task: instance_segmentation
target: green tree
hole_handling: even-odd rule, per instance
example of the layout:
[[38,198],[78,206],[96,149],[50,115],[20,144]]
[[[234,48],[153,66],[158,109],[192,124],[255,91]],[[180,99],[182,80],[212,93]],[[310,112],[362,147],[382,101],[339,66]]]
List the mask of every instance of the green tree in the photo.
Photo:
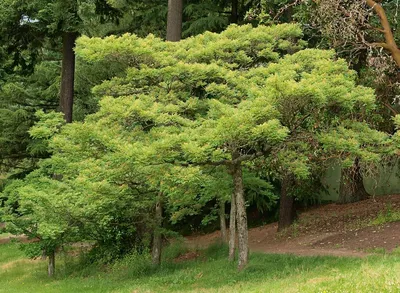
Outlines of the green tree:
[[[132,56],[138,56],[134,62],[143,62],[146,66],[141,69],[129,69],[126,77],[117,78],[96,88],[98,92],[105,95],[121,96],[145,91],[149,93],[149,83],[157,83],[159,88],[156,93],[160,97],[169,97],[166,101],[173,101],[177,98],[181,101],[188,101],[187,97],[200,97],[204,95],[219,100],[212,103],[201,100],[194,100],[198,106],[186,115],[192,119],[200,114],[205,120],[189,136],[192,143],[204,143],[208,148],[193,145],[192,154],[190,148],[183,152],[190,155],[182,164],[230,165],[233,170],[237,191],[234,198],[239,199],[241,223],[241,267],[247,262],[245,244],[246,240],[245,219],[243,211],[243,190],[240,173],[242,160],[254,159],[259,155],[266,155],[251,144],[255,144],[263,150],[263,146],[256,143],[256,137],[235,135],[223,142],[212,140],[229,134],[229,125],[237,125],[235,131],[241,130],[233,118],[252,116],[252,111],[263,111],[249,101],[245,101],[251,106],[242,111],[242,97],[259,97],[261,91],[263,97],[273,97],[269,100],[256,100],[265,107],[272,103],[272,107],[278,111],[274,117],[289,129],[291,145],[278,143],[280,148],[296,148],[287,152],[295,159],[296,151],[303,150],[304,154],[292,162],[284,160],[277,165],[286,170],[285,164],[291,163],[292,169],[289,173],[301,178],[309,177],[310,171],[307,162],[314,148],[304,147],[311,139],[315,141],[316,147],[321,147],[317,134],[338,126],[342,120],[351,117],[353,112],[367,113],[373,108],[374,98],[371,91],[355,85],[356,75],[348,70],[344,61],[332,62],[333,53],[309,50],[279,60],[279,48],[293,52],[297,48],[290,43],[296,31],[291,26],[279,26],[266,29],[270,35],[279,34],[288,40],[278,39],[278,47],[273,43],[277,41],[263,35],[266,39],[261,43],[260,33],[264,28],[249,31],[249,27],[231,28],[219,36],[207,33],[203,36],[167,46],[168,55],[163,54],[159,55],[149,49],[144,48],[142,42],[134,37],[119,38],[119,48],[112,46],[113,38],[103,40],[82,40],[85,45],[80,54],[84,54],[91,60],[114,58],[128,62]],[[232,39],[239,40],[244,31],[243,40],[250,40],[257,35],[257,42],[247,49]],[[247,122],[249,129],[256,127],[258,122],[249,119],[242,121],[244,130]],[[183,63],[176,64],[175,57],[184,62],[199,62],[210,64],[206,66],[193,63],[188,66]],[[241,142],[242,148],[236,149],[227,147],[234,144],[234,138]],[[214,117],[206,116],[215,108],[222,112]],[[217,124],[220,130],[218,134],[213,135],[212,129]],[[158,42],[151,38],[146,41],[146,45],[152,45]],[[268,140],[268,134],[258,139]],[[252,145],[253,149],[248,150],[246,143]],[[212,157],[223,152],[223,157]],[[141,43],[140,52],[135,49]],[[319,79],[320,74],[326,78]],[[213,149],[218,146],[223,149]],[[225,121],[228,117],[233,120]]]

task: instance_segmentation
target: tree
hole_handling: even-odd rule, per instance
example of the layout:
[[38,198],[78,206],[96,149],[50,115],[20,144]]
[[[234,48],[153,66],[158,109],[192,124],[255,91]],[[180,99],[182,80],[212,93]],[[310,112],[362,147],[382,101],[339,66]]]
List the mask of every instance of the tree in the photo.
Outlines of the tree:
[[[182,36],[182,24],[183,4],[183,0],[168,0],[167,28],[166,39],[168,41],[174,41],[172,42],[180,41]],[[157,265],[160,264],[162,244],[161,233],[155,230],[153,241],[153,247],[152,251],[153,255],[153,263]],[[163,211],[162,204],[162,196],[160,193],[155,209],[155,216],[158,226],[161,227],[162,225],[162,215]]]
[[[84,44],[82,52],[78,46],[78,54],[83,54],[93,60],[116,57],[115,50],[119,52],[118,57],[119,62],[129,62],[136,55],[135,62],[141,62],[148,65],[142,69],[130,68],[125,78],[117,78],[94,89],[98,94],[120,96],[143,92],[150,93],[155,89],[158,96],[162,93],[170,100],[182,105],[183,109],[191,104],[190,109],[184,110],[181,115],[188,111],[184,116],[193,119],[199,114],[204,115],[206,109],[213,105],[232,112],[243,116],[243,122],[252,123],[246,126],[251,138],[251,128],[264,121],[246,121],[246,117],[250,112],[250,104],[243,103],[243,114],[240,108],[236,109],[235,104],[240,102],[243,90],[244,78],[239,78],[228,70],[228,68],[250,68],[258,64],[272,62],[280,55],[273,50],[295,51],[299,47],[296,43],[296,37],[301,33],[296,27],[290,25],[274,28],[261,28],[252,30],[250,26],[244,27],[233,27],[220,35],[207,33],[207,43],[199,43],[200,38],[189,39],[176,45],[171,43],[160,55],[150,49],[149,45],[158,48],[157,39],[149,38],[144,43],[135,37],[126,36],[119,39],[120,48],[113,48],[114,38],[110,38],[103,41],[95,40],[81,39]],[[253,158],[244,154],[246,147],[242,150],[236,148],[234,140],[236,130],[232,128],[232,138],[226,142],[232,144],[232,149],[228,149],[227,158],[219,165],[228,166],[236,188],[232,211],[237,207],[237,216],[239,231],[240,254],[239,267],[243,268],[246,264],[248,255],[247,238],[247,222],[245,208],[242,172],[242,161]],[[207,163],[196,158],[196,154],[186,148],[188,159],[176,158],[184,165],[207,165]],[[228,125],[237,125],[234,121],[225,121],[221,118],[220,122],[209,119],[209,123],[220,123],[218,133],[210,133],[211,138],[216,138],[222,133],[229,134],[222,128]],[[233,103],[231,107],[216,103],[210,105],[204,97],[208,95],[219,96],[221,100]],[[186,140],[192,140],[203,133],[213,131],[205,125],[201,128],[196,128],[192,134],[186,134]],[[260,100],[254,111],[270,111]],[[271,122],[266,128],[271,127],[274,132],[279,128],[277,122]],[[281,139],[279,135],[285,133],[278,131],[272,141]],[[262,136],[260,127],[257,139],[268,140]],[[245,38],[246,42],[236,43],[239,37]],[[246,141],[247,135],[242,142],[253,145],[254,141]],[[184,98],[188,94],[197,98]],[[189,63],[177,63],[176,59]],[[206,90],[202,89],[202,84],[207,85]],[[153,75],[162,78],[154,80]],[[221,66],[214,64],[217,59]],[[165,59],[165,53],[169,54],[169,58]],[[132,42],[139,43],[132,47]],[[247,41],[252,47],[246,46]],[[165,84],[171,85],[165,89]],[[219,42],[225,45],[220,47]],[[170,149],[174,146],[171,142]],[[235,229],[230,231],[234,233]]]
[[[360,84],[376,88],[379,103],[375,111],[378,115],[371,115],[367,118],[370,124],[376,125],[380,130],[393,133],[394,129],[392,118],[398,111],[395,98],[399,90],[396,84],[398,77],[395,60],[393,53],[397,54],[398,50],[396,43],[396,37],[398,40],[396,13],[398,4],[394,1],[385,1],[378,3],[374,1],[323,1],[280,1],[280,3],[262,3],[261,10],[254,9],[248,15],[262,22],[288,22],[292,18],[298,22],[304,24],[306,37],[312,47],[333,48],[337,51],[337,55],[348,60],[351,67],[357,71]],[[352,202],[369,197],[363,185],[362,167],[357,157],[352,165],[342,169],[341,178],[341,186],[339,190],[339,202]],[[388,52],[393,58],[387,57]]]
[[[360,77],[362,83],[375,86],[378,90],[378,94],[381,105],[379,112],[383,114],[385,122],[379,122],[381,130],[392,131],[393,127],[391,120],[395,106],[391,106],[393,103],[393,98],[396,94],[390,93],[386,89],[384,95],[380,94],[379,86],[380,74],[381,69],[377,68],[364,74],[366,68],[376,66],[377,62],[372,62],[368,60],[379,59],[384,60],[382,53],[378,53],[378,58],[372,56],[368,57],[366,51],[375,48],[382,48],[389,52],[398,68],[400,64],[400,51],[397,47],[395,37],[392,30],[398,24],[394,21],[391,25],[385,10],[382,5],[385,5],[388,12],[393,11],[392,7],[396,4],[392,1],[388,1],[384,4],[378,3],[374,1],[366,0],[368,1],[356,1],[353,3],[346,3],[342,1],[319,1],[316,6],[315,22],[321,30],[325,37],[332,40],[333,45],[341,51],[345,50],[349,52],[350,59],[358,59],[358,61],[352,60],[354,68],[358,70]],[[339,192],[339,202],[343,203],[352,202],[365,199],[369,196],[364,187],[358,158],[356,158],[352,166],[342,169],[340,189]],[[387,77],[384,82],[386,88],[387,82],[391,75],[397,80],[397,74],[387,71]],[[377,77],[373,83],[369,82],[368,73]]]
[[[60,109],[64,114],[66,120],[69,124],[72,120],[73,97],[74,91],[74,77],[75,59],[74,50],[75,42],[80,32],[84,31],[84,23],[86,19],[95,18],[99,18],[103,21],[108,20],[116,20],[121,16],[121,12],[106,1],[72,1],[68,2],[62,1],[53,1],[39,0],[23,4],[18,1],[12,0],[2,1],[0,9],[5,12],[0,20],[3,28],[3,38],[8,39],[5,43],[8,51],[12,52],[14,61],[13,66],[27,66],[27,58],[22,57],[26,50],[30,60],[30,66],[33,67],[38,56],[46,43],[55,45],[58,39],[62,37],[62,49],[63,55],[60,94]],[[20,34],[31,36],[28,38],[20,38]]]
[[58,104],[57,99],[59,87],[59,68],[57,63],[50,60],[36,65],[34,71],[31,75],[25,76],[17,74],[8,74],[0,88],[0,110],[1,114],[0,123],[0,161],[1,169],[5,171],[11,170],[25,172],[33,169],[38,160],[48,155],[47,149],[43,148],[38,140],[32,140],[29,136],[28,130],[37,120],[35,113],[38,109],[51,110],[56,108]]
[[[116,78],[103,84],[94,90],[99,94],[117,97],[141,93],[156,94],[160,102],[156,105],[174,109],[183,108],[178,116],[189,120],[180,126],[181,137],[176,142],[171,142],[172,133],[163,143],[170,142],[165,152],[167,158],[163,163],[187,166],[226,166],[232,177],[237,204],[231,207],[238,219],[240,251],[239,268],[244,267],[247,262],[246,233],[246,221],[242,170],[248,160],[254,160],[258,157],[274,158],[273,154],[283,153],[274,163],[275,173],[278,178],[289,176],[299,179],[310,177],[312,165],[309,161],[318,159],[316,150],[323,150],[319,134],[335,129],[344,119],[354,119],[354,112],[363,116],[374,108],[374,99],[372,91],[355,85],[355,74],[348,70],[344,61],[332,61],[334,53],[315,50],[307,50],[280,58],[278,47],[293,54],[299,46],[294,43],[297,33],[293,26],[284,25],[269,28],[231,27],[220,35],[207,33],[203,36],[169,44],[159,52],[158,40],[151,37],[144,43],[133,35],[119,38],[119,48],[112,47],[116,39],[94,40],[82,39],[84,49],[77,51],[93,61],[114,58],[131,66],[125,77]],[[137,62],[147,65],[139,69],[135,68]],[[285,129],[289,129],[289,136],[285,139]],[[240,43],[234,43],[241,38],[246,41]],[[152,128],[157,125],[148,121]],[[252,46],[245,47],[248,40]],[[131,65],[132,56],[137,56]],[[277,136],[270,136],[270,130]],[[190,110],[186,109],[190,100]],[[249,117],[259,117],[258,121]],[[150,47],[157,48],[154,52]]]
[[[315,21],[324,34],[331,34],[330,38],[334,41],[335,47],[344,46],[346,42],[350,43],[346,46],[353,46],[352,50],[356,52],[366,48],[382,48],[388,51],[391,55],[395,63],[400,67],[400,51],[396,44],[395,37],[393,33],[392,28],[385,10],[382,5],[387,5],[389,12],[392,5],[395,5],[394,1],[388,1],[384,4],[371,0],[361,0],[350,3],[340,1],[315,1],[316,7]],[[371,11],[375,12],[372,15]]]

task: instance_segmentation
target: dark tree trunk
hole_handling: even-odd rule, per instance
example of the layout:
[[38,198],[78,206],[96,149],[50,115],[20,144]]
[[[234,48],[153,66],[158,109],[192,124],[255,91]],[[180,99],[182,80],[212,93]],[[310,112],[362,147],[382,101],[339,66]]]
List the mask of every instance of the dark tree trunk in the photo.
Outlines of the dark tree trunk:
[[341,172],[340,184],[339,193],[339,198],[338,203],[350,203],[355,202],[366,199],[370,196],[365,189],[363,182],[363,178],[362,177],[358,158],[356,158],[352,166],[348,168],[343,168]]
[[242,171],[242,167],[240,161],[232,166],[232,172],[234,188],[234,192],[236,197],[236,209],[237,219],[238,241],[238,269],[241,270],[248,264],[248,256],[249,252],[248,241],[248,233],[247,218],[245,202],[244,193],[243,178]]
[[290,188],[293,183],[293,179],[291,175],[287,175],[283,177],[281,184],[281,188],[280,205],[279,214],[278,231],[282,231],[284,229],[288,227],[293,223],[295,219],[296,213],[294,205],[294,199],[289,193]]
[[167,29],[166,40],[175,42],[176,41],[180,41],[182,36],[182,24],[183,4],[183,0],[168,0],[168,8],[167,25]]
[[227,235],[226,220],[225,207],[225,203],[222,199],[219,203],[219,210],[220,224],[221,238],[222,242],[226,243],[227,241]]
[[238,23],[238,0],[232,0],[232,5],[230,21],[232,23]]
[[60,109],[62,113],[64,113],[65,120],[68,124],[72,122],[73,107],[74,93],[74,86],[75,64],[75,54],[74,52],[75,42],[78,36],[78,34],[74,32],[63,32],[63,47],[62,70],[61,78],[60,99]]
[[155,212],[155,217],[156,225],[154,232],[153,238],[152,257],[152,263],[157,266],[160,265],[161,261],[162,241],[162,236],[160,230],[162,226],[162,209],[163,211],[161,199],[156,203]]
[[232,193],[231,204],[230,217],[229,236],[229,259],[230,261],[234,261],[235,257],[236,243],[236,196],[235,192]]
[[55,252],[54,250],[50,252],[49,251],[48,258],[48,275],[49,277],[53,277],[55,272]]

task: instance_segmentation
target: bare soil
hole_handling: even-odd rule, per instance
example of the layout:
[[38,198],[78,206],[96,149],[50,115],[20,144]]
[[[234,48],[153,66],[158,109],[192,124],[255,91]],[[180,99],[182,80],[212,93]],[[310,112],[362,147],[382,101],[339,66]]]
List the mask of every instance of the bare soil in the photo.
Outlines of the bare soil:
[[[389,252],[400,245],[400,222],[385,223],[379,226],[372,226],[373,221],[381,214],[400,211],[400,195],[390,195],[392,196],[377,197],[350,204],[330,204],[302,211],[296,223],[288,229],[280,233],[277,232],[277,223],[270,224],[255,228],[249,229],[249,246],[252,251],[271,253],[288,253],[298,255],[322,255],[345,256],[361,257],[376,251],[385,251]],[[220,231],[209,234],[190,236],[185,240],[189,247],[196,248],[201,248],[220,240]]]
[[23,235],[21,236],[9,236],[1,238],[0,239],[0,244],[4,244],[9,243],[12,241],[17,241],[22,243],[26,243],[33,242],[36,240],[28,239],[28,237]]

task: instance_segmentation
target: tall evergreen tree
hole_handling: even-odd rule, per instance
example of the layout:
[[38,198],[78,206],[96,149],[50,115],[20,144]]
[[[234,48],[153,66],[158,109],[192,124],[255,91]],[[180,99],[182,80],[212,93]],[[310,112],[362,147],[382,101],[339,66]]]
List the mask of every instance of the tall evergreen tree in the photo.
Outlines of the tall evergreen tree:
[[72,123],[72,116],[74,89],[75,61],[74,49],[76,39],[85,29],[85,23],[91,19],[96,18],[99,22],[110,21],[117,21],[122,14],[119,9],[111,5],[106,1],[56,1],[38,0],[26,2],[11,0],[1,1],[0,8],[1,13],[0,22],[2,29],[2,34],[3,44],[8,52],[12,54],[13,63],[8,67],[10,71],[20,67],[26,70],[32,70],[38,57],[46,45],[51,45],[57,48],[62,48],[62,62],[60,96],[60,109],[64,114],[65,120]]

